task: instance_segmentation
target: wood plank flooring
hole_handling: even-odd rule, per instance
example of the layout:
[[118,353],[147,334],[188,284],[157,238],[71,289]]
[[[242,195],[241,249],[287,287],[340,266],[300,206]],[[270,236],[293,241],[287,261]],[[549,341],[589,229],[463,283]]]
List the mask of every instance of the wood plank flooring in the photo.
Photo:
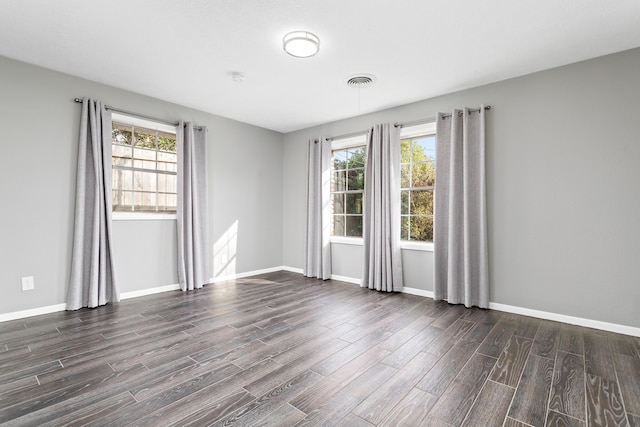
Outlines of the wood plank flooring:
[[194,293],[170,292],[133,299],[95,309],[50,314],[0,324],[0,424],[22,426],[253,426],[556,426],[640,426],[640,338],[616,334],[488,310],[468,309],[406,294],[379,293],[341,282],[312,280],[290,272],[278,272],[208,286]]

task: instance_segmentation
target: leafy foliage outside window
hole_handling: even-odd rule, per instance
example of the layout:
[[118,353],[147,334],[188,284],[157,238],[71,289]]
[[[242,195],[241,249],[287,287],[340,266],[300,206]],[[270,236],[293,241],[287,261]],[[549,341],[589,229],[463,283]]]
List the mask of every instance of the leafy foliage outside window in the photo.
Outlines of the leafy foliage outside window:
[[[134,134],[132,133],[131,126],[116,124],[112,127],[112,140],[116,141],[121,144],[132,146],[132,141],[135,137],[135,146],[142,147],[156,150],[156,131],[152,130],[137,128]],[[176,139],[175,135],[167,134],[160,132],[157,136],[157,149],[161,151],[176,152]]]
[[332,167],[331,196],[333,216],[331,236],[339,236],[362,237],[364,171],[366,156],[366,149],[363,145],[356,147],[332,151]]
[[113,122],[112,129],[112,199],[113,211],[154,212],[175,212],[177,201],[177,151],[175,134]]
[[401,140],[401,240],[429,242],[433,241],[433,218],[435,171],[435,135],[427,135]]

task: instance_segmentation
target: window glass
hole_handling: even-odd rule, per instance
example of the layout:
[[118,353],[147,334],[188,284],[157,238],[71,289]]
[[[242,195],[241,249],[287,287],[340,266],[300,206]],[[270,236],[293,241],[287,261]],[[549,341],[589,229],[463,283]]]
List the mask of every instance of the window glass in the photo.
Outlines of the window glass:
[[163,128],[162,130],[122,123],[114,118],[112,129],[112,199],[113,211],[126,212],[176,212],[177,191],[177,147],[175,134]]
[[332,150],[332,163],[331,200],[333,217],[331,235],[336,236],[362,237],[362,219],[364,180],[364,169],[366,158],[366,148],[361,146]]
[[435,177],[435,134],[425,134],[401,140],[401,201],[401,240],[433,242],[433,212]]

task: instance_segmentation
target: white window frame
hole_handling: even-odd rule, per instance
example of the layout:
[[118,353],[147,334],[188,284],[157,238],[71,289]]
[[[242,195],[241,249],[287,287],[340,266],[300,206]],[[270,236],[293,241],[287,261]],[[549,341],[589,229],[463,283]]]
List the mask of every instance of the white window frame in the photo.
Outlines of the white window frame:
[[[364,133],[359,135],[345,138],[335,139],[331,141],[331,151],[366,146],[367,142],[367,134]],[[354,245],[363,245],[363,237],[345,236],[330,236],[330,243],[334,243]],[[333,225],[333,210],[331,220]],[[332,193],[330,193],[330,197],[332,197]],[[333,175],[333,168],[332,173]]]
[[[413,126],[402,127],[400,134],[400,140],[410,139],[416,137],[426,135],[435,135],[436,131],[436,123],[434,122],[425,123]],[[411,241],[401,240],[400,245],[401,249],[408,250],[434,252],[434,242],[429,242]],[[401,203],[400,198],[397,203]]]
[[[400,140],[428,134],[435,134],[436,128],[435,120],[434,122],[404,127],[401,129]],[[366,145],[366,140],[367,134],[365,133],[360,135],[352,137],[339,139],[332,141],[331,150],[336,150]],[[408,250],[430,252],[434,252],[434,246],[433,242],[403,241],[401,239],[400,246],[401,250]],[[330,236],[330,243],[353,245],[363,246],[363,237]],[[400,204],[400,199],[396,202]]]
[[[112,121],[136,127],[140,127],[148,129],[152,129],[164,132],[175,134],[177,130],[175,126],[132,116],[113,112],[112,115]],[[177,213],[157,212],[134,212],[112,211],[112,220],[116,221],[147,220],[177,220]]]

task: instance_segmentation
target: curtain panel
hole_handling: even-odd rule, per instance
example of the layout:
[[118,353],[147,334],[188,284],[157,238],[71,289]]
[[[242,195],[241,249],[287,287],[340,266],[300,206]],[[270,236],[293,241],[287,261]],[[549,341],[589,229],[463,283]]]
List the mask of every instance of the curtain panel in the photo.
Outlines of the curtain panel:
[[400,129],[390,124],[379,124],[370,129],[367,139],[367,158],[365,168],[364,206],[363,213],[363,275],[361,286],[380,291],[401,291],[403,285],[400,240]]
[[308,141],[307,187],[306,202],[306,225],[304,247],[304,265],[303,272],[305,277],[314,277],[324,280],[331,279],[331,251],[330,244],[331,220],[331,209],[330,194],[331,172],[330,164],[331,160],[331,142],[323,138]]
[[207,153],[206,128],[195,128],[192,123],[180,121],[176,133],[178,157],[177,174],[177,217],[178,251],[178,279],[181,290],[186,291],[202,288],[209,280],[208,222],[207,169]]
[[434,219],[434,299],[447,301],[452,304],[463,304],[467,307],[474,306],[488,309],[489,301],[488,250],[487,235],[485,164],[485,114],[484,105],[478,110],[455,110],[450,114],[438,113],[436,124],[436,177]]
[[111,218],[112,213],[111,192],[111,156],[111,115],[100,101],[83,98],[81,114],[77,164],[75,217],[70,279],[66,305],[66,310],[75,310],[84,307],[92,308],[119,301],[119,293],[116,283],[113,264]]

